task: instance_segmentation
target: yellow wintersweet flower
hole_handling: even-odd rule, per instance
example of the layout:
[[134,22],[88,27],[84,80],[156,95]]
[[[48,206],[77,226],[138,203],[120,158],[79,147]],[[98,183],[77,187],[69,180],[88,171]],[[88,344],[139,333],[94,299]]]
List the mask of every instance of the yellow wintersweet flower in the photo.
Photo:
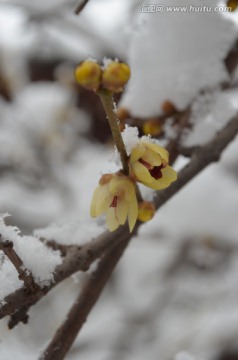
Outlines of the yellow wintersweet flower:
[[166,149],[156,144],[148,142],[140,141],[136,147],[132,149],[129,160],[129,164],[131,176],[137,181],[147,186],[156,190],[161,190],[169,186],[174,181],[177,179],[177,175],[176,171],[171,168],[168,164],[169,160],[169,154]]
[[110,231],[114,231],[121,225],[125,224],[127,217],[128,221],[130,232],[132,231],[135,225],[137,219],[138,213],[138,205],[134,181],[128,177],[119,173],[115,174],[107,174],[103,175],[99,182],[98,186],[94,192],[90,210],[91,216],[94,217],[100,216],[101,214],[106,213],[106,224]]

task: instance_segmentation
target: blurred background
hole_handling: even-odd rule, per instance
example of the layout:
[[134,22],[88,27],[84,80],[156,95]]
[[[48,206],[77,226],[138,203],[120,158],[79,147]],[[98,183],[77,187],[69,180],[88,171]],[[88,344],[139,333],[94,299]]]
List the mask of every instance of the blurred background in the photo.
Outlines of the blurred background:
[[[207,141],[238,109],[237,76],[234,70],[232,83],[224,65],[226,57],[238,37],[236,14],[196,14],[192,17],[176,14],[141,13],[140,6],[154,3],[135,0],[90,0],[80,15],[75,16],[76,1],[43,0],[39,2],[27,0],[0,0],[0,212],[10,214],[6,223],[18,226],[23,234],[35,234],[67,244],[87,242],[94,233],[89,215],[91,196],[101,174],[117,169],[113,162],[113,146],[107,121],[101,105],[96,95],[79,87],[75,82],[73,73],[76,65],[90,56],[101,62],[104,57],[126,61],[132,66],[132,80],[125,94],[116,96],[116,102],[129,109],[132,115],[127,117],[129,124],[138,125],[141,134],[149,133],[143,126],[149,119],[165,127],[157,133],[163,145],[174,134],[170,116],[166,126],[160,117],[164,115],[161,104],[170,99],[180,111],[186,110],[196,96],[200,99],[191,104],[195,132],[188,133],[183,143],[190,146]],[[104,360],[238,360],[238,222],[238,169],[237,160],[238,142],[236,139],[226,150],[219,164],[211,165],[162,208],[151,222],[145,224],[132,242],[80,335],[68,355],[67,359]],[[0,323],[0,360],[36,360],[65,316],[87,274],[76,274],[60,285],[30,311],[29,325],[20,324],[9,332],[5,318]],[[174,166],[179,170],[188,160],[181,156]],[[203,0],[190,0],[183,3],[196,6],[205,4]],[[0,254],[0,269],[5,259]],[[213,5],[217,2],[209,0],[208,5]],[[144,192],[151,197],[152,193]]]

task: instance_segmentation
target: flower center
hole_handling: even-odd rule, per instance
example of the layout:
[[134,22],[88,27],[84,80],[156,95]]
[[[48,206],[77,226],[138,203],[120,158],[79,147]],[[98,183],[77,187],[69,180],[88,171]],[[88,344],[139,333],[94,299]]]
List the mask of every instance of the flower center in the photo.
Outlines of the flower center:
[[114,196],[112,201],[110,207],[116,208],[117,204],[118,197],[116,196]]
[[161,171],[164,166],[162,163],[160,166],[153,166],[141,158],[140,157],[139,162],[146,167],[149,171],[151,176],[157,180],[161,178],[162,178],[162,171]]
[[156,180],[162,178],[162,171],[161,171],[163,167],[163,165],[159,165],[161,166],[156,166],[151,170],[149,170],[150,173],[152,177],[154,177]]

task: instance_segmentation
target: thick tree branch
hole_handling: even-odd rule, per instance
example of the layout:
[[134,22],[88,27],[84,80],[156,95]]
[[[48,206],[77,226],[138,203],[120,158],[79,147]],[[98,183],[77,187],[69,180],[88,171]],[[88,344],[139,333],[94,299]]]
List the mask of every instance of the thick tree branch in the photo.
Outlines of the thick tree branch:
[[[122,235],[120,243],[107,252],[102,259],[96,271],[92,274],[82,290],[72,308],[71,308],[65,321],[58,330],[43,355],[42,360],[52,360],[56,358],[62,360],[70,348],[78,333],[85,321],[91,309],[96,302],[123,252],[132,237],[127,230]],[[190,163],[180,171],[178,180],[173,186],[163,191],[159,192],[155,200],[156,209],[158,209],[204,168],[211,163],[219,160],[220,155],[225,148],[234,138],[238,132],[238,117],[236,117],[229,122],[226,128],[215,137],[209,144],[205,145],[202,149],[195,152]],[[137,224],[136,233],[140,224]]]
[[[55,276],[55,282],[48,287],[39,291],[34,294],[26,294],[25,288],[18,290],[5,298],[4,303],[0,309],[0,318],[12,314],[21,307],[28,307],[34,304],[58,283],[79,270],[86,270],[94,260],[101,256],[105,250],[109,251],[111,247],[121,243],[123,241],[128,241],[134,234],[130,234],[126,225],[121,227],[116,231],[112,233],[106,232],[80,249],[69,251],[62,264],[56,269]],[[238,132],[238,116],[235,116],[225,127],[221,132],[217,134],[213,140],[203,147],[195,151],[190,162],[186,167],[182,169],[178,176],[178,180],[170,187],[164,190],[159,192],[155,198],[155,204],[158,209],[209,164],[219,159],[221,153],[225,148],[234,138]],[[112,270],[108,269],[109,274]],[[100,295],[95,293],[96,297]],[[141,224],[137,224],[137,228]]]
[[126,233],[121,238],[119,243],[111,249],[107,251],[99,263],[97,269],[92,273],[82,289],[81,290],[74,304],[70,310],[64,322],[57,331],[54,337],[45,351],[40,360],[62,360],[72,345],[78,333],[86,320],[89,313],[99,297],[111,274],[119,260],[130,239],[130,235]]
[[0,319],[17,311],[19,311],[23,308],[32,306],[37,302],[59,283],[78,271],[86,271],[95,260],[99,258],[102,254],[112,246],[117,244],[119,242],[124,229],[122,226],[117,232],[117,236],[115,239],[113,233],[107,231],[90,242],[81,247],[71,246],[68,249],[67,254],[64,259],[62,264],[55,269],[54,282],[44,288],[38,288],[32,293],[27,292],[25,287],[18,290],[6,297],[3,302],[4,304],[0,309]]
[[197,149],[193,154],[191,160],[187,166],[186,166],[179,172],[177,181],[173,183],[170,187],[162,191],[158,192],[154,200],[156,208],[157,209],[159,208],[193,178],[207,166],[213,162],[218,161],[220,157],[222,152],[230,142],[234,139],[238,132],[238,115],[236,115],[215,137],[212,141],[202,147]]

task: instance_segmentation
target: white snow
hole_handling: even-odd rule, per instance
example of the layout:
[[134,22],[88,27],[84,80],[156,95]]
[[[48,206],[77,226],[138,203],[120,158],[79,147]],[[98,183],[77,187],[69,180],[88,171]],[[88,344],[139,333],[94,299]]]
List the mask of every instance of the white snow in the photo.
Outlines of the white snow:
[[183,141],[183,145],[187,146],[202,145],[208,142],[214,137],[215,133],[222,129],[226,124],[230,120],[238,113],[238,104],[237,100],[238,92],[237,90],[230,90],[223,92],[219,91],[213,92],[208,92],[197,97],[197,98],[193,103],[191,109],[191,120],[192,128],[184,134]]
[[82,245],[88,242],[97,236],[105,230],[105,227],[99,226],[95,220],[89,219],[88,222],[83,221],[79,218],[65,218],[58,221],[49,225],[49,226],[45,228],[37,229],[34,231],[34,235],[41,238],[49,240],[54,240],[58,243],[65,245]]
[[137,127],[133,127],[126,125],[124,130],[122,133],[123,142],[124,142],[127,154],[129,156],[133,148],[135,148],[138,143],[139,139],[139,132]]
[[122,133],[122,138],[125,145],[126,151],[128,156],[129,156],[134,148],[140,143],[152,143],[160,145],[159,140],[156,139],[151,137],[151,135],[145,135],[141,137],[139,137],[139,131],[137,127],[134,127],[126,125],[125,128]]
[[[237,235],[238,191],[237,139],[224,152],[220,162],[207,168],[159,210],[152,220],[141,227],[137,238],[132,240],[73,347],[67,356],[71,360],[82,358],[86,360],[146,360],[213,360],[218,358],[223,350],[237,347],[238,317],[237,303],[238,293],[238,258]],[[5,28],[0,30],[1,61],[16,74],[23,77],[11,103],[0,100],[0,138],[1,148],[0,211],[14,213],[10,223],[17,224],[26,233],[31,233],[33,228],[43,227],[34,231],[32,236],[21,235],[18,228],[0,223],[0,233],[14,242],[14,248],[41,286],[53,280],[54,268],[61,263],[60,254],[47,248],[38,238],[42,237],[63,244],[83,245],[101,232],[104,228],[94,219],[90,219],[89,210],[93,192],[102,174],[117,171],[118,167],[108,161],[109,152],[114,150],[110,144],[100,145],[80,135],[90,126],[90,119],[76,109],[71,90],[62,83],[30,83],[18,67],[26,65],[26,53],[34,30],[28,25],[29,37],[26,42],[22,25],[26,18],[24,11],[17,15],[7,4],[4,11],[0,5],[0,19]],[[132,77],[122,101],[135,116],[151,116],[160,114],[163,100],[169,100],[182,110],[192,101],[192,114],[193,128],[183,137],[183,145],[188,146],[206,143],[237,111],[237,90],[222,91],[217,85],[228,78],[222,61],[233,42],[236,32],[230,22],[219,13],[139,13],[140,0],[126,1],[91,0],[79,17],[72,15],[37,24],[34,42],[30,47],[33,55],[62,55],[66,60],[80,62],[83,53],[96,57],[99,61],[105,55],[125,60],[131,65]],[[62,322],[89,274],[80,272],[56,287],[29,311],[29,325],[20,324],[11,331],[7,330],[7,319],[2,319],[0,327],[0,359],[32,360],[37,358]],[[0,252],[0,300],[23,285],[10,261]],[[150,137],[138,138],[138,128],[127,127],[123,134],[128,154],[141,141],[156,141]],[[201,4],[201,0],[160,0],[163,5]],[[50,2],[44,1],[34,4],[24,0],[30,6],[47,10]],[[170,119],[166,124],[166,138],[174,137]],[[154,191],[143,187],[143,195],[152,199]],[[177,170],[190,160],[181,157],[176,164]],[[187,254],[182,247],[187,238],[192,241]],[[137,19],[131,33],[127,30],[136,15]],[[4,171],[4,165],[10,165],[10,172]],[[125,13],[125,9],[134,7],[134,11]],[[207,0],[206,5],[217,3]],[[81,123],[87,124],[82,131]],[[43,154],[47,162],[41,161]]]
[[[165,7],[171,5],[175,6],[188,5],[201,6],[201,0],[175,0],[161,0],[160,4],[164,6],[164,11],[155,13],[138,13],[134,33],[132,34],[128,61],[131,67],[132,75],[120,105],[127,108],[134,116],[143,117],[155,116],[162,113],[161,106],[166,99],[175,104],[178,109],[185,109],[201,89],[214,87],[229,78],[224,65],[223,60],[237,37],[237,28],[228,18],[217,12],[168,12]],[[210,0],[205,3],[214,7],[218,1]],[[144,2],[148,4],[154,4],[153,0]]]
[[[13,247],[15,251],[19,256],[23,262],[24,267],[32,272],[34,279],[40,286],[44,287],[53,281],[53,274],[55,269],[62,261],[59,251],[54,251],[50,249],[37,238],[32,236],[21,236],[20,231],[17,227],[9,226],[5,225],[4,218],[3,216],[0,220],[0,232],[2,241],[9,241],[13,242]],[[1,299],[16,289],[21,285],[20,281],[16,279],[16,270],[8,271],[13,267],[9,264],[9,260],[5,257],[3,264],[1,275]]]

